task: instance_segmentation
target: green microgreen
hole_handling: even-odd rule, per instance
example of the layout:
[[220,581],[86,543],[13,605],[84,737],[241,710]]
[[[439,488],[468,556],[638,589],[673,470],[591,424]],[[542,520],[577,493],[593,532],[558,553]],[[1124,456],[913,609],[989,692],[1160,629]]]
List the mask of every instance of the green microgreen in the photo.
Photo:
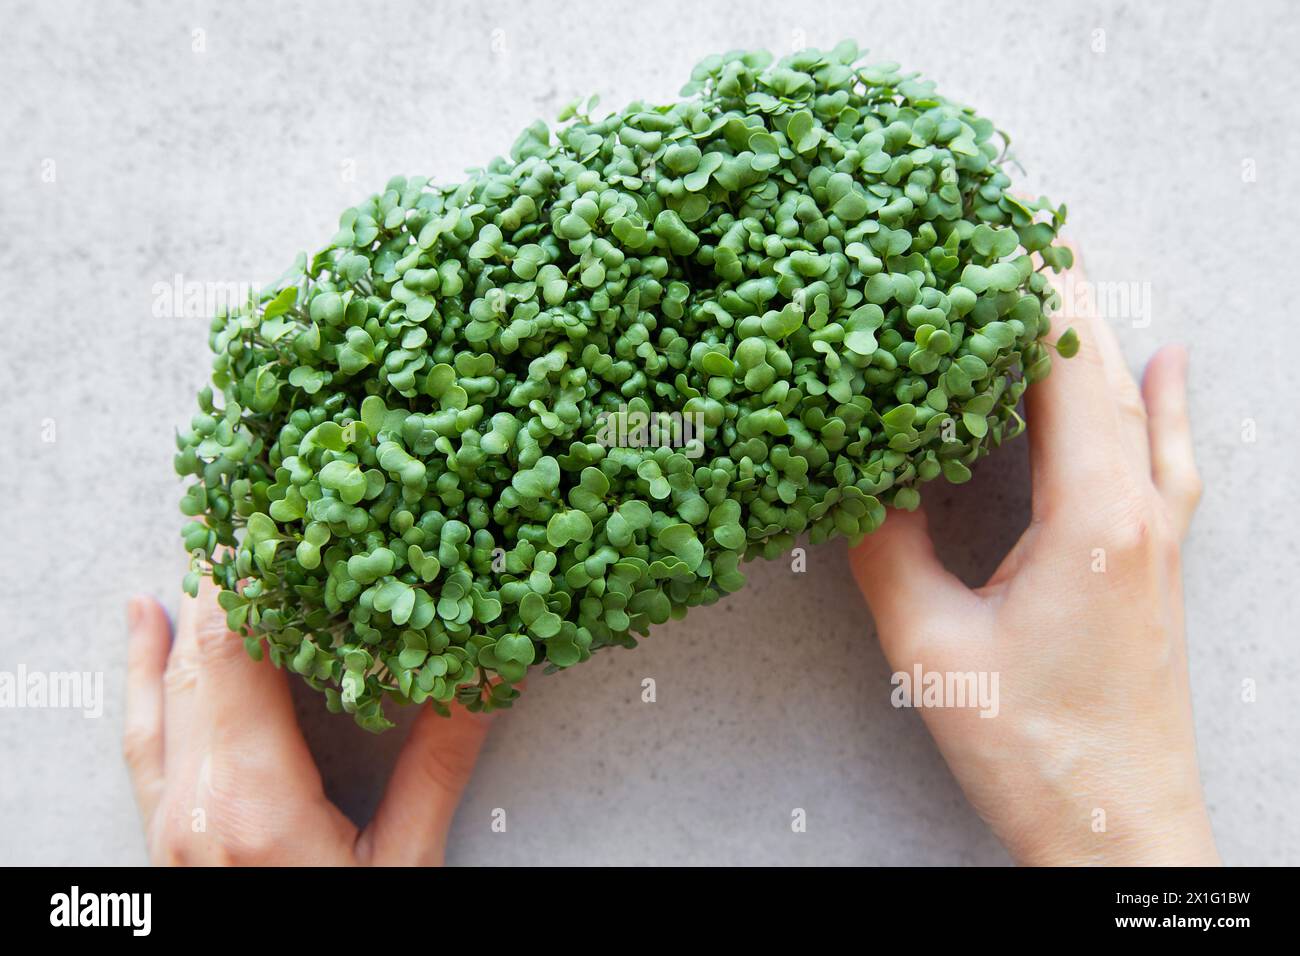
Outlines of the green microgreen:
[[[888,507],[915,509],[927,480],[968,481],[975,461],[1024,428],[1015,408],[1028,384],[1049,374],[1049,313],[1057,301],[1046,272],[1070,266],[1069,249],[1054,245],[1066,208],[1011,195],[1002,137],[990,122],[892,64],[862,65],[858,46],[848,41],[827,52],[806,49],[776,62],[764,51],[708,57],[674,104],[634,104],[601,119],[575,103],[555,129],[534,123],[510,150],[456,186],[402,177],[342,216],[335,237],[261,296],[211,321],[212,383],[178,441],[177,472],[198,479],[184,495],[185,545],[198,559],[185,584],[192,593],[204,572],[222,586],[221,605],[251,652],[295,672],[372,731],[389,726],[382,699],[489,710],[509,706],[530,667],[569,668],[607,645],[631,646],[653,626],[743,587],[742,561],[784,553],[798,537],[860,539],[885,521]],[[699,423],[691,441],[602,441],[602,427],[676,417]],[[1070,330],[1056,342],[1062,357],[1078,349]]]

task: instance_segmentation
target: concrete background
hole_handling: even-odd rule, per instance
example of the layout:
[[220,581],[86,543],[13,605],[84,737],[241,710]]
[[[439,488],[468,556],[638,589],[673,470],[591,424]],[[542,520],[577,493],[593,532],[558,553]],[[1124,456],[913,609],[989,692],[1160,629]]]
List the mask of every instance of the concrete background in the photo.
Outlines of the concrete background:
[[[1116,328],[1135,369],[1164,341],[1191,343],[1195,437],[1207,493],[1186,550],[1189,642],[1203,776],[1220,848],[1227,863],[1300,864],[1297,653],[1296,436],[1289,342],[1293,344],[1300,19],[1288,2],[1094,4],[966,3],[362,3],[4,3],[0,38],[0,670],[103,670],[108,704],[99,721],[62,711],[0,710],[0,863],[137,863],[146,857],[119,751],[125,597],[141,589],[176,605],[180,566],[172,430],[187,419],[207,368],[204,319],[154,316],[155,283],[265,281],[332,234],[338,214],[400,172],[448,179],[506,149],[519,129],[575,96],[599,90],[606,104],[672,98],[699,57],[734,47],[825,46],[851,35],[876,54],[921,71],[1013,133],[1027,191],[1066,200],[1093,280],[1138,283],[1152,295],[1149,327],[1120,315]],[[915,713],[890,708],[888,672],[837,544],[813,551],[801,576],[784,563],[752,565],[749,591],[659,630],[635,652],[610,651],[565,676],[533,679],[523,704],[495,732],[455,824],[449,858],[456,863],[736,863],[999,864],[1008,858],[963,800]],[[1024,442],[985,462],[970,485],[929,495],[947,559],[971,582],[992,570],[1028,516]],[[370,812],[402,734],[371,738],[305,694],[300,707],[332,793],[359,818]],[[640,703],[641,678],[657,679],[659,702]],[[807,809],[808,833],[791,834],[791,808]],[[508,833],[488,827],[495,807],[508,809]],[[1257,682],[1257,702],[1241,702],[1244,679]]]

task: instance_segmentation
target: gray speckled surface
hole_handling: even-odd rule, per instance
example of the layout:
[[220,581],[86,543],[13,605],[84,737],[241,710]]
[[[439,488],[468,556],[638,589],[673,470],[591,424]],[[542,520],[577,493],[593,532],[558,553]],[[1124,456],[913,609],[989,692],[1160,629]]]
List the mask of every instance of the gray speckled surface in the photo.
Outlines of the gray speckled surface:
[[[1195,438],[1208,493],[1186,550],[1189,639],[1203,774],[1220,847],[1228,863],[1300,863],[1297,652],[1296,429],[1289,384],[1298,132],[1300,21],[1289,2],[1099,4],[655,3],[476,4],[60,3],[5,6],[0,42],[0,469],[0,670],[103,670],[107,699],[102,720],[64,711],[0,710],[0,863],[142,863],[145,854],[119,753],[125,596],[140,588],[175,602],[179,566],[171,430],[187,418],[206,369],[204,320],[154,317],[155,284],[173,280],[265,282],[332,233],[337,214],[401,171],[449,178],[507,148],[519,128],[576,95],[598,90],[607,104],[672,97],[700,56],[738,46],[830,45],[845,35],[930,76],[1014,133],[1027,189],[1067,201],[1093,280],[1149,283],[1151,324],[1118,323],[1125,351],[1136,367],[1164,340],[1191,343]],[[804,575],[781,563],[753,566],[749,591],[659,630],[635,652],[612,651],[563,676],[533,679],[524,704],[499,724],[456,821],[449,858],[456,863],[1000,863],[1007,857],[966,805],[915,714],[888,706],[888,672],[837,545],[812,551]],[[947,559],[971,581],[991,570],[1028,514],[1024,443],[988,460],[970,485],[930,495]],[[374,740],[304,695],[301,709],[333,794],[355,815],[369,812],[401,734]],[[808,833],[790,832],[791,808],[808,810]],[[642,678],[657,679],[658,703],[640,703]],[[490,831],[494,807],[509,810],[508,833]],[[1245,678],[1258,682],[1257,702],[1239,701]],[[1256,423],[1257,441],[1242,441],[1246,418]]]

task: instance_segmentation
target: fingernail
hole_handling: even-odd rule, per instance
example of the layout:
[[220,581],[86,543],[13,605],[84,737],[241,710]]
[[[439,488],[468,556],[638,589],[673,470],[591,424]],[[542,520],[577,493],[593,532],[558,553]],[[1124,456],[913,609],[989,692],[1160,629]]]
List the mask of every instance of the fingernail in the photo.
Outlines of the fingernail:
[[136,629],[140,623],[143,617],[145,608],[143,599],[139,597],[133,597],[128,601],[127,614],[128,628],[132,630]]

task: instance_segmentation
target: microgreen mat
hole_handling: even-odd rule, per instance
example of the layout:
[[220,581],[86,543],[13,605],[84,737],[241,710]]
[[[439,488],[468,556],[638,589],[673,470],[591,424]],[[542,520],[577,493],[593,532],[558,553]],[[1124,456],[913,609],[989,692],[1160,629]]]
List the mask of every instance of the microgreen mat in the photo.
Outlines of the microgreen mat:
[[[178,434],[177,472],[196,478],[183,499],[192,594],[205,573],[221,585],[220,603],[249,650],[297,673],[372,731],[389,726],[382,699],[489,710],[510,705],[530,667],[566,668],[743,587],[742,561],[785,553],[798,537],[859,539],[886,522],[889,508],[915,509],[926,481],[966,482],[977,459],[1025,427],[1015,409],[1025,387],[1049,373],[1048,313],[1057,300],[1046,275],[1071,264],[1069,249],[1053,245],[1066,209],[1011,193],[1004,137],[986,118],[937,94],[933,84],[890,63],[866,64],[851,41],[828,52],[805,50],[775,62],[766,52],[734,52],[701,62],[675,104],[636,104],[598,118],[594,100],[566,108],[554,130],[539,122],[523,132],[510,152],[453,186],[403,176],[340,218],[339,231],[314,258],[303,257],[274,285],[212,321],[213,377],[188,428]],[[1078,339],[1068,332],[1059,351],[1071,355]]]

